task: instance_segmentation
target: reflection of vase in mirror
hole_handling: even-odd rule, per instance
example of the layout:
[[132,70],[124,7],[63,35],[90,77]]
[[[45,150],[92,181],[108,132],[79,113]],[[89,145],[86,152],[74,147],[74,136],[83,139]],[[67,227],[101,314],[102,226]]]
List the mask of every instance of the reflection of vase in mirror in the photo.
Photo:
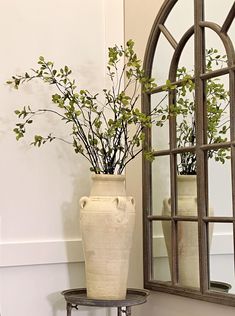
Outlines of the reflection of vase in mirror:
[[[199,262],[198,239],[198,225],[197,221],[178,221],[177,232],[178,256],[178,273],[179,277],[178,284],[181,286],[199,288]],[[178,197],[177,195],[178,210],[177,215],[182,216],[197,216],[197,193],[196,176],[192,175],[183,175],[177,177]],[[162,222],[164,236],[167,249],[171,273],[172,273],[172,269],[171,264],[172,264],[171,245],[171,231],[169,221],[164,221]],[[163,202],[163,215],[167,216],[171,216],[171,210],[170,199],[165,199]],[[208,211],[212,214],[212,208]]]

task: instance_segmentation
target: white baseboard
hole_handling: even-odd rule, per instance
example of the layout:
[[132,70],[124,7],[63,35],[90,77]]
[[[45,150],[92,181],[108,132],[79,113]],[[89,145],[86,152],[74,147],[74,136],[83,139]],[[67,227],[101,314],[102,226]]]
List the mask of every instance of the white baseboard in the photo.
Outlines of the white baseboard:
[[81,238],[76,240],[66,240],[68,241],[60,240],[32,241],[20,242],[10,242],[0,243],[0,267],[20,266],[27,265],[49,264],[53,264],[75,262],[80,262],[84,261],[82,245]]
[[[233,254],[233,250],[232,235],[231,233],[217,233],[213,235],[212,243],[210,251],[210,255],[229,255]],[[163,236],[154,236],[153,239],[153,256],[156,257],[167,257],[167,253],[164,238]]]
[[[28,265],[53,264],[79,262],[83,262],[84,260],[81,238],[74,240],[56,240],[36,241],[14,242],[6,242],[0,243],[0,267],[23,266]],[[213,235],[213,242],[210,253],[212,255],[225,255],[234,253],[231,241],[231,234],[221,233]],[[153,247],[154,257],[167,257],[167,253],[163,236],[154,236]]]

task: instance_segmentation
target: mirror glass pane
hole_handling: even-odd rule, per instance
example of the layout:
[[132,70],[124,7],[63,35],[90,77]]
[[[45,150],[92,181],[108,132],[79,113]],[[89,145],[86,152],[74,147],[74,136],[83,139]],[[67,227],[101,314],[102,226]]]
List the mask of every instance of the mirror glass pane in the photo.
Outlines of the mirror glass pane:
[[157,222],[153,222],[153,279],[156,280],[161,281],[165,281],[171,283],[170,262],[171,254],[171,222],[169,221],[155,221]]
[[207,72],[227,67],[228,65],[228,61],[226,51],[224,47],[223,43],[218,35],[212,29],[206,28],[205,31],[205,36],[206,50],[205,54],[206,60],[206,70]]
[[[176,117],[176,127],[177,143],[177,147],[191,147],[196,145],[196,139],[195,116],[195,102],[194,98],[195,98],[194,84],[191,80],[186,86],[179,87],[177,90],[176,101],[176,107],[175,111]],[[187,68],[182,68],[182,78],[187,75],[184,69]],[[174,107],[173,110],[174,112]]]
[[[180,86],[176,90],[176,100],[175,109],[173,105],[171,108],[173,112],[176,116],[176,125],[177,147],[191,147],[196,145],[196,139],[195,116],[195,87],[194,83],[192,79],[194,75],[194,68],[193,38],[190,38],[183,51],[179,61],[179,65],[177,71],[177,79],[186,82]],[[189,159],[189,152],[185,156]],[[192,155],[191,158],[192,158],[196,155]],[[181,156],[183,157],[183,153]]]
[[167,117],[168,117],[168,93],[166,92],[159,92],[161,93],[153,94],[151,97],[151,108],[152,112],[155,108],[159,112],[156,117],[156,119],[153,123],[151,128],[152,144],[152,149],[156,151],[157,150],[169,149],[169,121]]
[[235,21],[233,21],[233,22],[229,29],[227,33],[228,33],[228,35],[233,42],[235,38]]
[[[206,95],[207,117],[207,140],[208,144],[220,143],[226,142],[230,140],[230,110],[229,87],[228,76],[222,76],[220,77],[213,78],[206,81]],[[213,157],[213,150],[211,153]],[[209,156],[210,158],[210,151]]]
[[178,261],[179,285],[185,287],[199,288],[199,263],[198,240],[198,224],[195,222],[186,222],[180,221],[182,222],[178,222],[177,232],[178,236]]
[[[232,197],[231,174],[231,163],[230,159],[226,159],[226,157],[230,157],[230,148],[225,151],[220,153],[222,162],[220,160],[215,162],[215,159],[208,159],[208,193],[210,216],[221,216],[225,217],[228,216],[232,216]],[[216,157],[218,154],[218,150],[214,154]]]
[[155,157],[155,159],[152,163],[152,214],[155,215],[162,215],[163,213],[163,208],[166,212],[165,216],[166,215],[170,215],[168,212],[169,208],[168,207],[168,200],[170,196],[170,161],[169,156],[158,156],[160,157]]
[[158,48],[155,53],[153,61],[152,73],[151,75],[155,80],[155,81],[159,87],[159,85],[164,85],[169,75],[169,70],[171,61],[174,51],[173,47],[171,46],[169,42],[163,34],[161,33],[160,35],[158,44]]
[[234,0],[227,0],[222,2],[222,8],[221,5],[221,0],[206,0],[204,1],[205,7],[205,20],[208,21],[212,21],[222,26],[223,23],[228,13],[234,2]]
[[226,289],[231,293],[235,293],[234,265],[234,259],[233,236],[233,225],[229,223],[209,223],[209,233],[211,237],[210,254],[210,291],[225,291]]
[[[168,17],[166,23],[165,21],[165,25],[177,42],[178,42],[186,31],[193,25],[194,21],[194,1],[184,0],[179,0],[181,1],[177,1]],[[183,16],[183,18],[179,18]]]
[[183,79],[183,75],[188,75],[193,76],[194,74],[194,36],[192,35],[189,39],[185,45],[181,54],[178,66],[179,70],[182,70],[182,68],[187,68],[181,73],[178,71],[179,76],[180,75],[179,79]]

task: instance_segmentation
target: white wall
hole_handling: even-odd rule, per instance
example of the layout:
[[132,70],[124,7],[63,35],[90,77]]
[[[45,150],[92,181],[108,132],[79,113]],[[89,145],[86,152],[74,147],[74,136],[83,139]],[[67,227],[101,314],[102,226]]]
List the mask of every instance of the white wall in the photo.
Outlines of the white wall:
[[[123,44],[123,1],[107,0],[42,0],[38,1],[24,0],[1,1],[0,20],[0,36],[1,40],[0,61],[0,98],[1,102],[0,111],[0,251],[0,316],[24,315],[45,316],[65,315],[64,302],[60,294],[61,290],[74,287],[81,287],[85,286],[83,258],[78,221],[78,199],[89,192],[89,174],[87,162],[75,155],[71,148],[62,143],[55,143],[39,150],[29,146],[30,137],[26,137],[22,142],[16,142],[12,130],[16,121],[16,117],[13,112],[19,106],[27,105],[46,106],[49,102],[49,89],[39,84],[28,85],[18,91],[13,91],[5,83],[12,75],[21,73],[36,66],[37,59],[41,55],[55,62],[58,67],[66,65],[72,68],[81,88],[87,88],[93,91],[103,88],[106,80],[105,75],[106,48],[115,43]],[[65,134],[65,128],[48,115],[45,121],[40,121],[37,131],[49,132],[51,126],[60,134]]]
[[[228,316],[232,315],[234,312],[234,308],[191,299],[158,292],[152,292],[147,303],[135,312],[137,315],[146,314],[150,315],[171,316],[179,316],[186,315],[195,316],[200,314],[218,316],[222,314]],[[144,53],[146,46],[149,34],[155,18],[163,1],[163,0],[154,1],[156,0],[143,1],[139,0],[130,0],[125,2],[125,38],[127,39],[131,38],[135,41],[138,54],[143,60]],[[128,177],[128,188],[133,191],[138,201],[137,205],[141,205],[141,197],[142,193],[141,186],[141,159],[137,160],[129,168],[127,173]],[[139,250],[135,249],[135,258],[141,258],[141,253],[142,249],[139,248]],[[141,217],[139,217],[138,225],[141,232]],[[141,207],[139,206],[138,212],[142,213]],[[165,61],[163,57],[163,61],[158,61],[161,63]],[[185,5],[189,1],[185,0]],[[143,276],[138,276],[140,280]],[[177,25],[179,24],[177,20]]]
[[[58,66],[66,64],[72,68],[82,87],[88,87],[93,90],[101,88],[105,82],[104,62],[106,58],[105,53],[107,46],[123,41],[123,1],[111,0],[43,0],[39,1],[23,0],[10,0],[1,2],[0,19],[1,56],[0,87],[1,108],[0,113],[0,249],[0,316],[30,315],[39,316],[54,316],[65,315],[64,303],[59,291],[68,288],[85,286],[83,259],[78,223],[78,198],[84,194],[88,194],[89,176],[86,163],[78,157],[64,144],[58,143],[39,150],[29,147],[27,140],[17,143],[12,132],[16,120],[13,112],[18,105],[39,104],[47,104],[47,90],[39,85],[25,88],[19,92],[10,90],[4,83],[13,74],[18,73],[34,66],[39,55],[43,55],[55,61]],[[176,315],[219,315],[223,313],[227,316],[232,315],[234,308],[212,304],[160,293],[152,293],[147,304],[134,308],[135,315],[143,314],[167,316]],[[127,0],[125,4],[125,39],[133,38],[136,42],[137,51],[143,56],[149,32],[162,0]],[[129,286],[142,287],[142,217],[141,184],[141,160],[140,158],[127,169],[127,189],[136,198],[137,212],[137,223],[132,254]],[[89,310],[82,307],[83,314],[104,315],[104,311],[100,309]],[[49,124],[56,125],[49,117],[47,121],[40,126],[47,132]],[[58,131],[64,131],[63,127],[57,125]]]

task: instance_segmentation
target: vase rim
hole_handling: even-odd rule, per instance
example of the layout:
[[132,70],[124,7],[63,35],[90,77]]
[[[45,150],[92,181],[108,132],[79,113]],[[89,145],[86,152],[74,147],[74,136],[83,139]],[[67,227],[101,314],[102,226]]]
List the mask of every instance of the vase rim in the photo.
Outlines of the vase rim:
[[95,174],[93,175],[92,176],[92,180],[109,181],[114,181],[112,180],[119,181],[124,181],[125,179],[125,175],[117,174]]
[[182,181],[186,180],[185,179],[193,181],[196,179],[197,175],[177,175],[177,180]]

